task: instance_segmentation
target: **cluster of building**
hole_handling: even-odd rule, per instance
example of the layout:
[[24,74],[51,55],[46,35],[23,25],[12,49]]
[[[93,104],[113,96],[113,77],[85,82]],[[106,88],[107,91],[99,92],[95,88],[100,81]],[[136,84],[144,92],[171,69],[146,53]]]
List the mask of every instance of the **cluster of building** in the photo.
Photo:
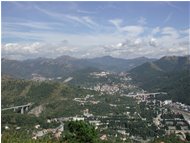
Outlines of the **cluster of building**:
[[94,105],[98,104],[100,101],[95,100],[91,100],[88,98],[92,98],[95,96],[93,95],[87,95],[86,97],[82,98],[83,97],[79,98],[74,98],[73,100],[80,103],[80,105],[84,105],[86,103],[90,103]]
[[[175,134],[179,136],[181,140],[186,140],[186,134],[190,134],[190,106],[177,102],[172,102],[172,100],[166,100],[164,101],[158,100],[154,97],[158,94],[164,94],[166,95],[168,93],[161,92],[159,93],[143,93],[133,94],[132,97],[136,99],[138,103],[144,102],[147,106],[148,109],[148,105],[153,105],[152,108],[153,109],[155,110],[155,113],[157,113],[157,117],[153,118],[153,122],[157,127],[159,129],[164,128],[166,135]],[[157,110],[156,108],[157,106]]]
[[171,107],[181,110],[183,110],[185,112],[189,112],[190,114],[190,106],[188,105],[182,104],[184,103],[176,102],[172,102],[172,100],[168,100],[164,101],[168,103],[167,104]]
[[[57,139],[59,139],[60,138],[62,133],[64,130],[64,124],[61,124],[61,125],[55,128],[41,129],[43,130],[38,131],[34,131],[33,134],[32,139],[36,139],[35,140],[46,135],[47,134],[51,134]],[[36,129],[40,129],[40,125],[36,125],[35,127]]]
[[118,74],[117,73],[113,73],[104,71],[102,72],[96,72],[90,73],[90,76],[92,76],[92,78],[102,78],[102,81],[104,82],[95,83],[97,84],[92,83],[91,86],[85,87],[82,88],[86,89],[93,90],[103,93],[101,94],[107,93],[105,94],[110,94],[112,95],[117,93],[121,94],[127,90],[131,90],[136,89],[138,88],[134,85],[130,84],[130,81],[133,79],[126,73],[122,72]]
[[35,73],[33,73],[32,76],[31,80],[36,81],[41,81],[39,82],[46,81],[59,80],[63,79],[61,78],[63,77],[54,77],[56,78],[50,77],[52,78],[48,77],[45,77],[39,74]]
[[106,77],[112,73],[104,71],[103,71],[101,72],[96,72],[90,73],[90,75],[96,77],[94,78]]
[[95,85],[92,87],[84,87],[84,89],[87,89],[97,91],[103,94],[105,93],[108,94],[113,95],[117,93],[121,94],[125,92],[125,90],[130,90],[137,89],[137,87],[133,85],[129,84],[121,83],[117,84],[117,83],[106,84],[108,83],[104,84],[98,83],[100,84]]
[[32,76],[32,80],[35,81],[44,81],[48,79],[46,78],[45,77],[35,73],[33,73]]
[[112,84],[114,85],[105,84],[103,85],[98,85],[94,86],[93,90],[105,93],[113,95],[113,94],[117,93],[120,89],[118,85],[116,84],[117,85]]

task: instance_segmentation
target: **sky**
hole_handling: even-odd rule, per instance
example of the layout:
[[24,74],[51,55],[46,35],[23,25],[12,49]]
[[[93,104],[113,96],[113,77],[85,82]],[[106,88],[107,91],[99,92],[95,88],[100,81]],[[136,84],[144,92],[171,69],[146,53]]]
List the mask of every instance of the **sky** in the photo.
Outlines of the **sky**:
[[189,54],[190,46],[189,40],[190,26],[190,2],[168,2],[164,1],[160,2],[142,2],[133,2],[127,1],[119,2],[109,1],[105,2],[101,1],[97,2],[88,1],[82,2],[74,2],[58,1],[60,2],[46,1],[41,2],[39,1],[32,2],[3,1],[1,4],[1,24],[2,28],[1,39],[1,56],[7,58],[20,60],[39,57],[54,58],[63,55],[67,55],[79,58],[89,58],[105,56],[109,55],[115,57],[128,59],[140,57],[159,58],[163,56],[176,55],[180,55],[180,56]]

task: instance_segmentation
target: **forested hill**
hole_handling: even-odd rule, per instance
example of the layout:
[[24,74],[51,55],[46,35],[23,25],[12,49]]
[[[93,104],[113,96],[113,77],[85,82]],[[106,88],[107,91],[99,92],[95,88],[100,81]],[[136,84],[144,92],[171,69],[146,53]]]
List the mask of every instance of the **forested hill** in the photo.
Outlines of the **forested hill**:
[[33,103],[33,108],[38,107],[41,105],[43,108],[43,116],[53,116],[57,115],[68,114],[68,116],[74,115],[78,112],[80,112],[80,105],[77,105],[75,101],[72,100],[76,97],[84,97],[88,94],[96,94],[96,92],[87,90],[84,90],[78,87],[73,86],[64,84],[65,83],[51,81],[39,82],[23,80],[17,80],[6,76],[6,77],[2,76],[1,87],[2,87],[1,94],[2,108],[12,107],[20,105],[24,105],[28,103]]
[[166,97],[175,101],[184,102],[182,103],[190,104],[190,95],[189,97],[190,89],[190,56],[179,57],[175,56],[167,56],[153,62],[148,62],[141,65],[131,70],[130,71],[131,74],[136,83],[143,88],[147,90],[154,91],[163,91],[168,92],[169,96]]

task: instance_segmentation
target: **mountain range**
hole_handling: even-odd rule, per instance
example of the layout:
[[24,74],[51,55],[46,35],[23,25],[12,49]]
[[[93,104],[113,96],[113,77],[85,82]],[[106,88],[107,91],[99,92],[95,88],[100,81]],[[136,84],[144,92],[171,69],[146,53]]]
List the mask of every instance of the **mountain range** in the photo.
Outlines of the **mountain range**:
[[156,59],[151,59],[144,57],[137,58],[133,59],[122,59],[116,58],[109,56],[99,57],[91,59],[79,59],[68,56],[63,56],[53,59],[47,58],[43,58],[31,59],[22,61],[5,59],[4,57],[2,60],[2,75],[7,74],[5,75],[10,75],[14,77],[19,78],[30,79],[34,73],[47,77],[60,77],[58,76],[64,77],[69,76],[71,73],[79,71],[83,69],[89,68],[93,68],[106,71],[117,72],[128,71],[137,66],[149,61],[153,61]]

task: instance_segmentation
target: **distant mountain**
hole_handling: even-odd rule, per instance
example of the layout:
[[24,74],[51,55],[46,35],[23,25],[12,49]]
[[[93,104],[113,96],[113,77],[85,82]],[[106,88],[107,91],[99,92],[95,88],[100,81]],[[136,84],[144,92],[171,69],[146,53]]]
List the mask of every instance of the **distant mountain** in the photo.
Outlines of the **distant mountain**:
[[190,104],[190,99],[189,95],[190,91],[190,56],[176,57],[178,56],[165,56],[158,60],[152,62],[148,62],[134,68],[134,69],[130,70],[130,72],[134,80],[138,85],[147,90],[154,91],[165,91],[169,93],[168,99],[169,98],[170,98],[176,101],[178,101]]
[[123,71],[127,71],[137,66],[149,61],[153,61],[156,59],[149,59],[145,57],[143,57],[132,59],[126,59],[114,58],[110,56],[103,56],[105,57],[100,57],[92,59],[89,59],[89,62],[96,66],[97,68],[110,71],[119,72]]
[[167,74],[165,73],[174,72],[178,72],[190,69],[190,56],[179,57],[175,56],[165,56],[158,60],[151,62],[147,62],[130,70],[130,72],[134,77],[140,81],[148,82],[152,78],[161,76]]
[[34,73],[38,74],[42,76],[49,77],[67,76],[71,73],[82,68],[83,68],[83,66],[79,64],[74,64],[74,61],[77,61],[77,59],[67,56],[62,56],[55,59],[39,58],[35,59],[31,59],[22,61],[10,60],[6,59],[2,59],[2,73],[3,75],[6,74],[19,78],[30,79]]
[[174,71],[178,71],[185,70],[189,69],[190,60],[190,56],[176,57],[178,56],[166,56],[156,61],[155,62],[156,66],[157,65],[166,72]]
[[68,56],[62,56],[54,59],[44,58],[31,59],[22,61],[3,59],[2,60],[2,72],[3,76],[4,74],[12,76],[18,78],[23,78],[30,79],[34,73],[42,76],[49,77],[60,77],[58,76],[65,77],[71,75],[74,73],[83,69],[91,68],[115,72],[127,71],[135,67],[148,61],[152,61],[155,59],[149,59],[144,57],[133,59],[124,59],[114,58],[109,56],[101,57],[90,59],[78,59]]

